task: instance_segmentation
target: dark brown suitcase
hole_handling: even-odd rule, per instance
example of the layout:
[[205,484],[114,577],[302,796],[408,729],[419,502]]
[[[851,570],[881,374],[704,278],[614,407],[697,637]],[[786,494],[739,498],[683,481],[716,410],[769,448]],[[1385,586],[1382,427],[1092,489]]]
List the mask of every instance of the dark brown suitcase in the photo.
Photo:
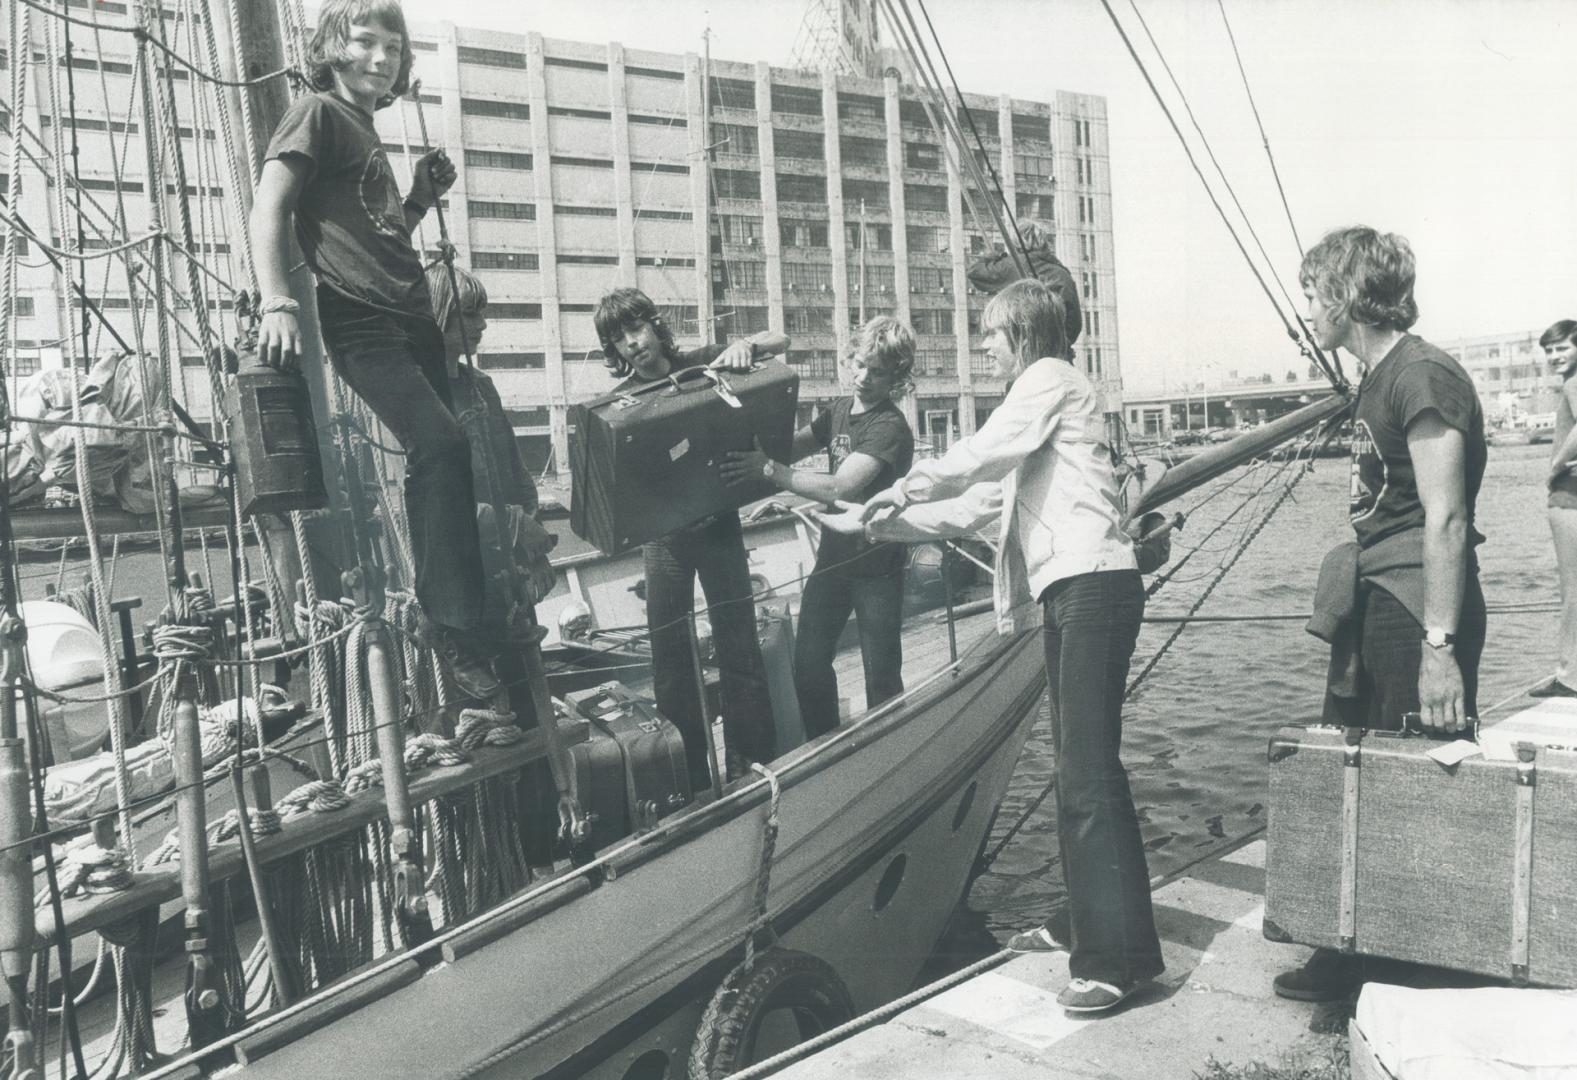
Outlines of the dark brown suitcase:
[[1442,743],[1422,737],[1321,727],[1283,729],[1269,744],[1269,809],[1264,934],[1268,938],[1554,986],[1577,986],[1577,756],[1573,750],[1519,743],[1515,762],[1472,757],[1448,768],[1427,755]]
[[723,452],[749,449],[756,439],[768,456],[783,462],[791,451],[799,376],[780,360],[770,360],[745,373],[724,373],[701,367],[684,368],[666,379],[571,407],[570,420],[576,430],[571,453],[572,481],[570,523],[574,532],[606,553],[617,554],[723,511],[732,510],[776,492],[766,477],[736,486],[724,484],[719,469]]
[[628,791],[623,749],[618,741],[589,723],[586,740],[569,747],[571,766],[571,790],[589,822],[588,844],[594,849],[600,850],[628,835]]
[[673,724],[658,714],[652,702],[635,695],[619,683],[609,682],[591,690],[570,693],[566,698],[576,712],[590,722],[595,742],[611,741],[621,752],[625,800],[627,833],[639,833],[654,827],[659,819],[687,804],[692,796],[682,736]]

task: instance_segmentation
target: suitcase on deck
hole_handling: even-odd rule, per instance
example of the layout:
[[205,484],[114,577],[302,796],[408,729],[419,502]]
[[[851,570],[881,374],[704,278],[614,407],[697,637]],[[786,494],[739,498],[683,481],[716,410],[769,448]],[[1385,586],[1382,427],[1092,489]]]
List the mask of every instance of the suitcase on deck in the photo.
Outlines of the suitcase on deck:
[[[573,709],[591,724],[588,755],[601,751],[594,791],[611,814],[615,805],[621,806],[619,837],[653,828],[659,819],[689,803],[692,794],[682,736],[673,724],[658,714],[651,701],[638,697],[614,681],[589,690],[573,692],[565,698]],[[623,798],[611,796],[604,790],[615,782],[607,773],[616,768]]]
[[1324,727],[1285,728],[1269,742],[1269,811],[1264,929],[1265,937],[1551,986],[1577,986],[1577,750],[1516,742],[1514,760],[1491,760],[1480,754],[1447,767],[1428,755],[1448,743],[1420,736]]
[[669,378],[571,407],[570,420],[576,430],[571,453],[572,480],[570,518],[572,531],[608,554],[616,554],[717,514],[773,494],[777,490],[764,476],[738,486],[725,485],[719,472],[723,452],[750,449],[756,439],[770,458],[787,461],[792,441],[799,377],[781,360],[770,360],[745,373],[721,373],[702,367],[682,368]]

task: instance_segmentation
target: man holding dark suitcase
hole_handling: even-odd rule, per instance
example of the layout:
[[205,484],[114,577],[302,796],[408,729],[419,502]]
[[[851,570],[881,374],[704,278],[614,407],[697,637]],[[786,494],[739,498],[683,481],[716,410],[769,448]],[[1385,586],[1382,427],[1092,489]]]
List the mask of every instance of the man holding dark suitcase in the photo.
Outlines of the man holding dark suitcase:
[[[1327,557],[1315,610],[1331,615],[1319,635],[1332,641],[1333,657],[1324,713],[1326,724],[1399,731],[1410,714],[1433,733],[1471,732],[1476,712],[1478,666],[1486,635],[1485,607],[1473,547],[1484,538],[1474,529],[1474,508],[1487,458],[1483,412],[1470,377],[1453,357],[1406,331],[1417,319],[1414,258],[1406,239],[1360,226],[1333,231],[1305,255],[1300,273],[1314,336],[1321,349],[1346,348],[1364,369],[1354,416],[1350,516],[1357,542]],[[1362,982],[1361,958],[1319,948],[1304,966],[1275,977],[1275,993],[1294,1000],[1323,1001],[1344,997]]]
[[[706,599],[721,678],[721,704],[731,772],[745,772],[751,762],[769,762],[775,755],[775,730],[765,666],[757,636],[754,605],[742,529],[737,511],[716,514],[643,546],[648,627],[651,641],[655,699],[659,710],[682,732],[693,788],[709,788],[705,706],[697,686],[690,632],[695,583],[698,577]],[[664,379],[684,368],[707,365],[733,371],[747,371],[755,360],[785,352],[790,342],[784,334],[767,331],[727,344],[707,344],[686,352],[678,349],[671,329],[651,299],[637,288],[619,288],[603,296],[593,317],[609,371],[622,379],[616,390]]]

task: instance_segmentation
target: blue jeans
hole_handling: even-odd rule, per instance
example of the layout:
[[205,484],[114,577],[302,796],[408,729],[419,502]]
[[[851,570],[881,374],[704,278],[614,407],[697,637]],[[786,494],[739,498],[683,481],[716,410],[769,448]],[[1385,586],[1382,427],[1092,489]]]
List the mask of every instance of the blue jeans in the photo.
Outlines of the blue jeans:
[[775,757],[776,736],[766,674],[756,628],[755,609],[741,524],[736,512],[727,512],[698,526],[687,528],[643,546],[648,626],[651,638],[654,694],[659,711],[677,726],[683,738],[692,781],[701,789],[709,784],[706,756],[705,714],[696,681],[689,625],[697,576],[705,595],[721,680],[721,705],[726,740],[731,752],[746,761],[769,762]]
[[1136,814],[1120,752],[1123,693],[1145,603],[1139,572],[1128,570],[1082,574],[1053,583],[1042,596],[1045,653],[1051,704],[1059,843],[1069,903],[1071,976],[1124,985],[1160,974],[1164,967],[1153,919],[1148,873]]
[[425,614],[435,623],[462,630],[473,630],[481,619],[484,591],[469,443],[454,415],[448,386],[443,339],[432,317],[403,317],[349,299],[321,285],[318,294],[322,334],[335,370],[406,450],[405,498],[415,564],[415,592]]
[[813,572],[803,589],[796,635],[794,681],[807,736],[813,738],[834,729],[838,723],[838,683],[833,664],[839,638],[852,612],[856,620],[861,644],[867,707],[872,708],[903,693],[901,624],[905,573],[901,566],[894,572],[883,576],[848,577],[826,572]]

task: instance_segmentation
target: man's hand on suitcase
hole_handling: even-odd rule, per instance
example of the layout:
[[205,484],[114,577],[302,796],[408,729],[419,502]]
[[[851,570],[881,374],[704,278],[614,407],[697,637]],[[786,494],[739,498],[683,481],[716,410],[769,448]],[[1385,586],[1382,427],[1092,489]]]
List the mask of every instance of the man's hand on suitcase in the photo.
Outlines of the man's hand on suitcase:
[[864,533],[866,526],[863,516],[864,507],[862,503],[838,500],[834,504],[840,512],[813,511],[813,514],[823,527],[844,535],[860,535]]
[[726,451],[718,470],[726,484],[737,485],[749,483],[766,475],[766,469],[773,462],[764,452],[760,446],[759,439],[753,439],[753,448],[745,451]]
[[1422,647],[1418,684],[1422,727],[1426,730],[1445,733],[1460,731],[1470,726],[1470,720],[1465,716],[1463,682],[1459,666],[1451,649],[1437,649],[1426,646]]
[[753,367],[753,347],[747,339],[740,339],[733,342],[709,365],[711,368],[737,372],[747,372]]

